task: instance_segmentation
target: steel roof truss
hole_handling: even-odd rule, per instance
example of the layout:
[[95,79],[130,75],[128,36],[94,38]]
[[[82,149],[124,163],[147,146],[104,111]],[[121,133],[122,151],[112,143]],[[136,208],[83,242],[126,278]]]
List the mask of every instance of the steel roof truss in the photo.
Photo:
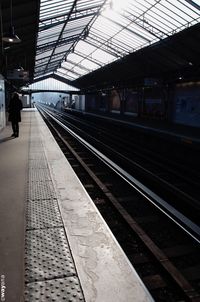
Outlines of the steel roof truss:
[[79,38],[79,35],[74,35],[76,36],[72,36],[64,39],[61,39],[59,42],[55,41],[47,43],[44,44],[38,47],[37,48],[37,53],[41,51],[42,52],[47,50],[50,49],[54,48],[54,50],[56,46],[59,46],[72,43],[73,41],[74,43],[74,40]]
[[[80,18],[89,16],[94,14],[99,7],[99,5],[97,5],[92,7],[91,7],[87,9],[76,9],[76,11],[72,12],[70,20],[72,20]],[[41,20],[42,23],[49,21],[51,22],[50,24],[54,25],[53,24],[55,23],[51,23],[53,22],[54,19],[56,24],[57,23],[59,18],[63,18],[63,22],[67,19],[66,12],[63,14],[55,16],[57,17],[52,17],[46,18]],[[73,16],[74,14],[74,18]]]
[[[95,33],[93,31],[91,39],[94,39],[94,36],[97,41],[101,39],[102,42],[103,40],[103,44],[107,46],[108,48],[110,47],[113,52],[113,49],[117,51],[115,52],[120,55],[120,56],[126,54],[124,53],[129,53],[130,49],[130,47],[125,47],[126,44],[122,41],[117,39],[113,39],[113,37],[110,37],[106,39],[103,37],[102,36],[100,32],[98,31],[99,32]],[[123,48],[122,46],[123,44]]]
[[[61,37],[67,23],[70,19],[70,15],[71,15],[73,11],[76,6],[77,2],[77,0],[74,0],[74,2],[70,11],[70,14],[69,14],[67,19],[64,25],[63,24],[63,28],[62,31],[61,31],[58,39],[57,42],[58,43]],[[96,14],[98,14],[101,7],[101,6],[100,6],[98,11],[94,14],[94,17],[98,15]],[[83,35],[86,28],[87,31],[88,25],[88,23],[83,31]],[[55,46],[52,52],[52,56],[53,55],[55,51],[55,47],[57,46]],[[100,1],[101,5],[104,5],[102,4],[106,1],[102,1],[101,3]],[[78,37],[80,38],[73,42],[76,43],[77,41],[78,40],[82,37]],[[91,1],[87,2],[90,3],[90,2]]]
[[[127,12],[126,18],[131,22],[132,22],[138,26],[139,27],[143,29],[156,38],[161,39],[166,36],[166,33],[163,31],[158,27],[151,24],[143,17],[137,17],[137,16],[133,14],[129,11],[130,12]],[[134,17],[134,19],[131,18]]]
[[[63,70],[62,69],[72,73],[77,76],[81,76],[82,75],[70,69],[64,67],[60,67],[62,68],[59,68],[59,70]],[[63,72],[63,74],[64,74],[64,73]]]
[[[62,36],[62,35],[67,23],[68,23],[68,21],[70,18],[71,14],[73,11],[77,3],[77,0],[74,0],[74,1],[71,8],[66,20],[65,21],[65,22],[61,31],[59,34],[59,36],[54,46],[52,51],[52,55],[51,55],[52,57],[55,51],[56,46],[58,45]],[[49,62],[50,64],[51,56],[48,63],[47,62],[47,67],[45,68],[49,68],[48,67]]]
[[76,51],[75,54],[76,54],[83,58],[84,59],[86,59],[99,66],[100,68],[102,65],[103,64],[99,61],[91,57],[91,54],[87,55],[85,55],[81,53]]
[[59,71],[57,71],[56,70],[55,75],[57,75],[63,78],[64,79],[72,78],[70,79],[75,80],[77,77],[76,76],[74,77],[67,75],[67,76],[61,72]]
[[199,5],[195,2],[192,0],[183,0],[185,1],[195,8],[200,11],[200,5]]
[[[48,29],[53,28],[55,26],[60,25],[64,23],[66,19],[63,19],[65,20],[54,22],[56,23],[49,24],[39,28],[39,32],[44,31]],[[89,13],[86,15],[81,15],[77,17],[77,16],[73,18],[74,17],[70,18],[70,21],[76,21],[83,18],[88,17],[90,17],[94,15],[93,13]]]
[[69,61],[69,63],[74,65],[75,68],[76,66],[80,68],[81,69],[82,69],[87,72],[88,72],[92,71],[79,63],[77,65],[77,63],[70,60],[67,60],[66,63],[68,63]]
[[[105,44],[103,44],[99,41],[93,37],[93,40],[92,38],[87,40],[87,43],[97,48],[92,52],[94,53],[99,49],[111,55],[116,58],[120,58],[122,56],[121,52],[120,54],[115,51],[117,50],[112,51],[110,46],[106,43],[110,43],[107,40]],[[98,45],[97,43],[101,43],[101,44],[102,45]],[[98,42],[96,43],[94,42]]]

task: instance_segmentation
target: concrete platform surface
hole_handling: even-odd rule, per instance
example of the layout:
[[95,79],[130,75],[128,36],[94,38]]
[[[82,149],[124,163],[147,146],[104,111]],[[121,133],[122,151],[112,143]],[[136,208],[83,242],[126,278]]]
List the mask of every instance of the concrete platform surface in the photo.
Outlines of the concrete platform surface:
[[29,133],[30,135],[30,112],[22,113],[22,123],[20,123],[19,138],[10,138],[12,132],[11,125],[7,126],[4,130],[0,132],[0,265],[1,287],[1,301],[16,302],[23,301],[24,257],[24,202],[26,198],[27,175],[28,171]]

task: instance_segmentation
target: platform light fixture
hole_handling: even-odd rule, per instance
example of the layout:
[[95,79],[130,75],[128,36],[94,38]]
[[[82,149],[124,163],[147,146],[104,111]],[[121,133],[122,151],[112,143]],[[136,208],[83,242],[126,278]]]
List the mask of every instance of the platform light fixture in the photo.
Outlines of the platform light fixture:
[[11,17],[10,23],[9,32],[4,35],[3,35],[2,39],[4,42],[11,43],[20,43],[21,41],[21,40],[15,33],[14,27],[13,24],[13,17],[12,4],[12,0],[10,0],[10,19]]

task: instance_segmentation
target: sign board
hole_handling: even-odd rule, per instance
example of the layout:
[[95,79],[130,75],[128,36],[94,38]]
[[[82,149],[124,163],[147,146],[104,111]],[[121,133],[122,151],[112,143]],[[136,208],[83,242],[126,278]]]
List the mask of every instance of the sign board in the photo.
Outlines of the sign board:
[[24,70],[16,69],[12,70],[8,70],[7,73],[7,79],[19,80],[28,81],[29,79],[29,72]]

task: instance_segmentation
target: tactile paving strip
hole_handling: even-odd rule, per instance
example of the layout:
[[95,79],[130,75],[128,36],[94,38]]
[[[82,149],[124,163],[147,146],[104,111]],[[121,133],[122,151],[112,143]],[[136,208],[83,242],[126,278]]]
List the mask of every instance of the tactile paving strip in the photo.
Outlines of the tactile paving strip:
[[30,139],[33,140],[41,140],[40,131],[39,126],[32,127],[31,125],[31,132],[30,130],[31,134],[31,135]]
[[33,153],[40,152],[44,152],[44,149],[42,145],[40,146],[41,145],[37,146],[36,146],[33,144],[29,146],[30,152],[35,152]]
[[29,162],[29,169],[41,169],[48,168],[48,165],[46,160],[45,158],[43,159],[37,159],[33,160],[35,159],[30,159]]
[[29,182],[29,185],[27,197],[30,200],[43,200],[52,199],[56,199],[56,197],[52,182],[53,181],[45,181],[41,182],[34,182],[34,184],[31,182]]
[[66,238],[63,228],[50,228],[52,229],[26,231],[25,250],[25,282],[27,283],[44,280],[49,280],[49,279],[66,277],[76,275],[74,265]]
[[29,155],[29,159],[38,160],[46,160],[44,153],[45,152],[31,152]]
[[[43,146],[42,140],[39,138],[35,136],[36,137],[31,137],[30,142],[30,146],[32,144],[36,146]],[[38,131],[39,133],[39,128]]]
[[30,153],[31,152],[38,152],[38,150],[40,151],[44,151],[44,149],[43,145],[41,141],[37,139],[38,140],[31,140],[29,146]]
[[69,301],[73,302],[84,301],[83,295],[75,269],[74,264],[66,236],[63,227],[63,223],[60,214],[58,204],[49,169],[46,159],[42,142],[40,139],[39,128],[32,125],[31,130],[29,157],[29,174],[27,190],[26,217],[25,263],[25,294],[24,301],[30,302],[41,301],[47,302],[56,301]]
[[32,141],[34,140],[30,141],[30,150],[33,148],[43,148],[43,146],[42,142],[41,142],[38,140],[36,140]]
[[50,169],[29,169],[29,179],[28,177],[29,182],[42,181],[51,180],[51,176],[49,170]]
[[25,288],[25,302],[34,302],[38,301],[43,302],[59,302],[64,301],[77,302],[84,301],[83,295],[77,277],[73,276],[74,277],[69,277],[67,278],[50,280],[46,281],[27,284]]
[[30,201],[26,203],[26,229],[39,229],[53,227],[59,227],[63,226],[62,220],[61,219],[59,210],[58,205],[56,200],[45,200],[43,201]]

